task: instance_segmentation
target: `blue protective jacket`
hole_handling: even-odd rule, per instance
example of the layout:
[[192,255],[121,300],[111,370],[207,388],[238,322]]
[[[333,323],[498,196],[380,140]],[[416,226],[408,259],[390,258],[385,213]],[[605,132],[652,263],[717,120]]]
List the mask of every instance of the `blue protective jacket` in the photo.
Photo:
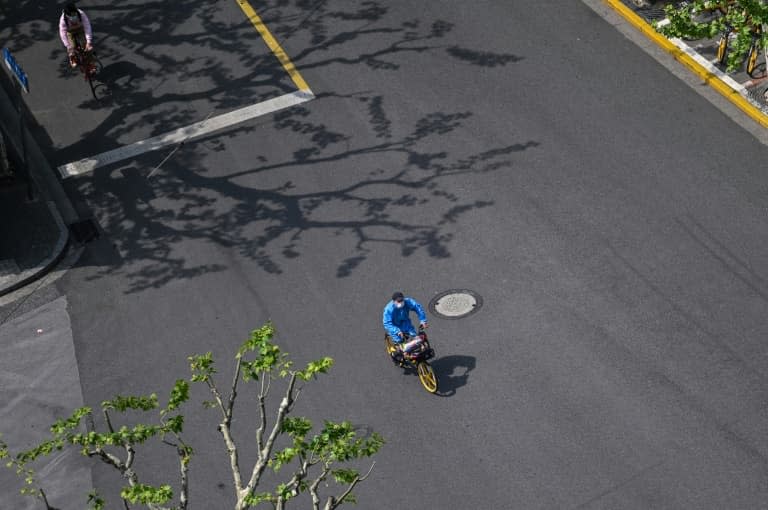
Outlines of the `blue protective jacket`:
[[417,334],[408,314],[412,311],[416,312],[420,322],[426,322],[426,315],[422,306],[414,299],[407,297],[404,300],[404,306],[400,308],[396,307],[394,301],[389,301],[383,311],[383,325],[385,330],[395,343],[402,341],[397,334],[401,331],[413,336]]

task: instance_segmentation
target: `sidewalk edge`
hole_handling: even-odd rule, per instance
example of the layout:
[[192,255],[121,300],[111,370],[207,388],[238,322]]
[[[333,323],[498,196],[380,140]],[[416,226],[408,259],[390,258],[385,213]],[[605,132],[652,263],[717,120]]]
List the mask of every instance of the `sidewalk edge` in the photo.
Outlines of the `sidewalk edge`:
[[65,224],[54,202],[49,200],[46,203],[59,228],[59,235],[56,243],[50,255],[36,266],[19,273],[13,282],[0,289],[0,296],[8,294],[24,286],[41,277],[46,273],[62,258],[69,241],[69,230]]
[[723,81],[722,77],[699,64],[693,57],[658,32],[647,22],[619,0],[602,0],[640,32],[655,43],[672,56],[676,60],[691,70],[708,85],[732,103],[762,127],[768,128],[768,117],[764,113],[745,98],[740,91],[734,89]]

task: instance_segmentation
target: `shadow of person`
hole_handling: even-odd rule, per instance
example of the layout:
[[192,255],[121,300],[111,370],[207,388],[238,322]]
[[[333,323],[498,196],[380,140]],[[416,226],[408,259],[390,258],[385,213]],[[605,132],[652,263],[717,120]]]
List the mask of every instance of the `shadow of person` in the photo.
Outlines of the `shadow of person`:
[[431,362],[432,367],[438,380],[438,390],[437,395],[446,397],[454,395],[457,388],[464,386],[467,382],[469,374],[476,366],[476,358],[472,356],[456,355],[451,355],[438,358]]

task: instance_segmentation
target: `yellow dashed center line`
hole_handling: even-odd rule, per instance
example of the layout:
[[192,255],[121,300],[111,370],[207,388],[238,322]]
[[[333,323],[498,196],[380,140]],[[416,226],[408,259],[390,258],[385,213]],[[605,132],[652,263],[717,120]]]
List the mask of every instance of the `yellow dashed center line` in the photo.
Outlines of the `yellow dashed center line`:
[[254,26],[265,42],[270,50],[274,54],[299,90],[304,91],[310,91],[309,87],[293,64],[288,56],[276,40],[272,35],[256,12],[247,0],[237,0],[238,4],[249,20]]

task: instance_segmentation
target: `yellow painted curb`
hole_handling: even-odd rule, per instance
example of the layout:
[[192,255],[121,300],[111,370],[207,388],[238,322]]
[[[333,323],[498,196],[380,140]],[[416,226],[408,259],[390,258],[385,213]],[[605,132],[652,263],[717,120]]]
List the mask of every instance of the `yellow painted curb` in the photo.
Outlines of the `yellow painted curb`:
[[603,0],[607,4],[645,35],[669,53],[678,61],[690,69],[706,83],[739,108],[761,126],[768,128],[768,118],[763,112],[748,101],[738,92],[719,79],[719,77],[703,67],[690,56],[681,50],[665,37],[659,33],[647,22],[619,0]]
[[293,64],[288,56],[267,28],[261,19],[247,0],[236,0],[239,6],[259,33],[271,51],[277,58],[296,86],[302,91],[310,91],[309,87]]

